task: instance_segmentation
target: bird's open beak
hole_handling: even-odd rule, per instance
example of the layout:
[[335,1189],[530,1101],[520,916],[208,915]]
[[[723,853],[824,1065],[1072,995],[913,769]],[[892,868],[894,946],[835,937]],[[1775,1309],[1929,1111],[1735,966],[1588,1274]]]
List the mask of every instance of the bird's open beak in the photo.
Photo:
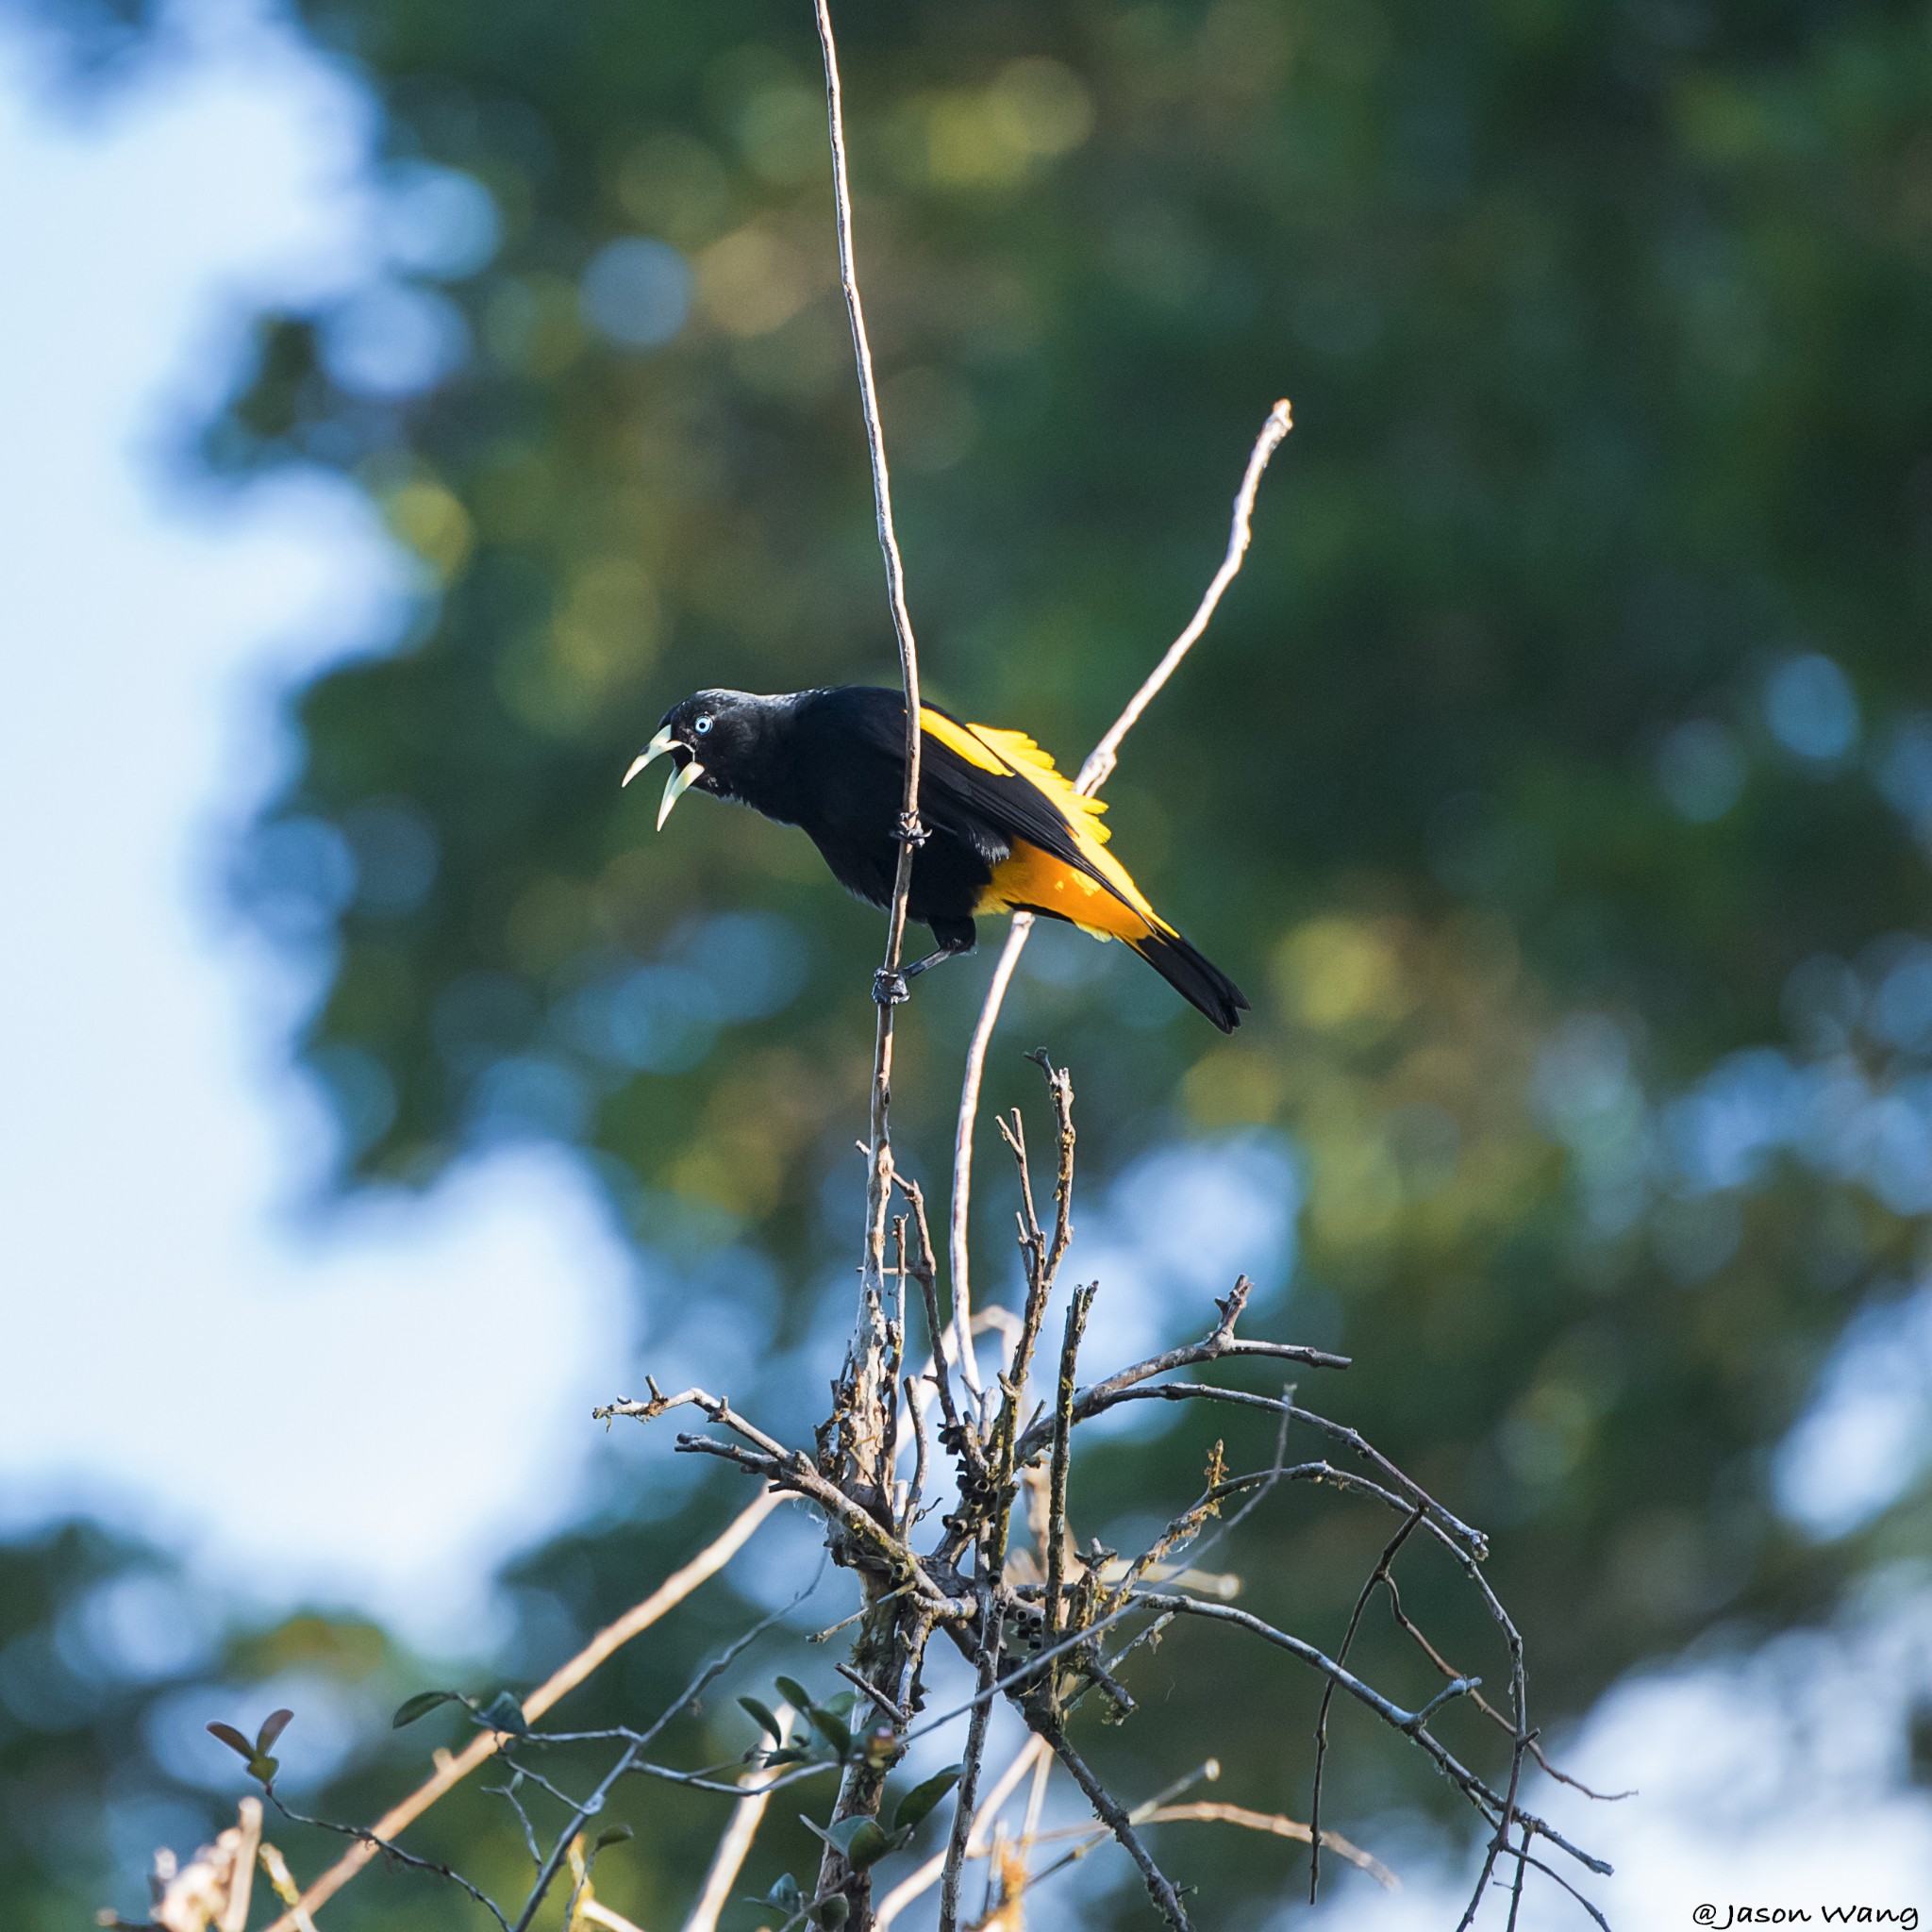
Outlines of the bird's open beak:
[[675,741],[671,727],[667,725],[659,729],[643,752],[635,758],[625,773],[622,784],[625,787],[656,758],[669,752],[673,747]]
[[[682,767],[674,771],[668,780],[657,818],[657,827],[661,829],[677,801],[703,774],[705,767],[691,756]],[[675,740],[671,726],[661,727],[642,753],[630,765],[622,782],[625,786],[658,758],[676,749],[685,749]]]
[[657,818],[657,827],[661,830],[677,800],[702,774],[705,768],[693,758],[680,769],[674,772],[667,782]]

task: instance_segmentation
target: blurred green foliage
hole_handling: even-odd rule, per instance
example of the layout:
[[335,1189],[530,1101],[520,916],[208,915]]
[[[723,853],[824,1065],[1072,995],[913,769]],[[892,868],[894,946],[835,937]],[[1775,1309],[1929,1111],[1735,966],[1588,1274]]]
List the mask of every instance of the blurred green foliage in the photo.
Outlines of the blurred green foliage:
[[[1171,1143],[1288,1147],[1306,1186],[1297,1260],[1263,1324],[1357,1355],[1318,1394],[1494,1535],[1493,1581],[1524,1627],[1546,1724],[1647,1655],[1818,1614],[1863,1570],[1926,1546],[1914,1470],[1834,1538],[1804,1534],[1774,1506],[1778,1454],[1835,1340],[1907,1292],[1932,1209],[1932,957],[1923,950],[1931,825],[1932,35],[1924,8],[1797,0],[1505,0],[1461,10],[1342,0],[839,7],[865,282],[924,666],[935,694],[964,715],[1029,730],[1072,768],[1190,610],[1222,548],[1229,493],[1270,401],[1291,394],[1298,425],[1263,490],[1252,557],[1205,645],[1134,736],[1109,794],[1120,851],[1164,910],[1247,987],[1257,1012],[1224,1043],[1118,950],[1043,933],[1008,1011],[988,1106],[1033,1101],[1017,1048],[1045,1041],[1074,1071],[1090,1216],[1112,1175]],[[395,652],[331,671],[299,697],[302,769],[237,866],[238,890],[266,925],[328,956],[328,992],[300,1047],[341,1102],[344,1178],[425,1185],[471,1148],[530,1134],[576,1141],[656,1263],[658,1332],[702,1309],[759,1335],[731,1395],[808,1424],[845,1316],[879,920],[840,896],[801,838],[724,807],[688,804],[662,836],[616,779],[669,703],[706,683],[774,690],[894,675],[831,232],[816,52],[805,6],[334,0],[305,14],[378,96],[396,205],[449,169],[487,188],[500,233],[464,258],[461,195],[401,222],[390,306],[262,319],[258,359],[208,441],[225,470],[319,461],[358,477],[420,566],[420,618]],[[1216,1752],[1246,1801],[1306,1810],[1305,1686],[1257,1722],[1247,1677],[1206,1641],[1160,1653],[1180,1697],[1105,1747],[1128,1790]],[[1338,1633],[1381,1528],[1296,1502],[1244,1534],[1253,1603],[1319,1638]],[[894,1098],[905,1156],[941,1194],[958,1065],[986,960],[919,982]],[[588,1624],[623,1606],[718,1507],[708,1489],[663,1524],[574,1538],[528,1564]],[[1189,1419],[1117,1441],[1074,1502],[1085,1533],[1191,1495],[1206,1437]],[[708,1846],[660,1825],[641,1846],[638,1909],[670,1913]],[[1336,1770],[1348,1804],[1436,1800],[1363,1741]],[[1213,1910],[1281,1885],[1275,1847],[1217,1849]],[[1477,1667],[1484,1640],[1424,1563],[1413,1601]],[[1009,1203],[989,1163],[978,1254],[994,1288]],[[373,1812],[394,1778],[343,1786],[337,1807]],[[1160,1326],[1205,1328],[1206,1299],[1173,1296]],[[391,1924],[371,1882],[342,1922]]]

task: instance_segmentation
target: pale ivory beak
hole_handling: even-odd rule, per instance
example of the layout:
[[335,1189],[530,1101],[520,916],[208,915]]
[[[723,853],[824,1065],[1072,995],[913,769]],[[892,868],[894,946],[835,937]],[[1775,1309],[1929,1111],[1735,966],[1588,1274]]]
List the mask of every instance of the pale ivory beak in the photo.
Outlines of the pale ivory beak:
[[657,828],[661,830],[676,802],[703,774],[705,768],[693,758],[683,767],[674,772],[667,782],[657,818]]
[[621,784],[625,787],[655,759],[670,751],[675,741],[670,726],[661,727],[642,753],[631,763]]

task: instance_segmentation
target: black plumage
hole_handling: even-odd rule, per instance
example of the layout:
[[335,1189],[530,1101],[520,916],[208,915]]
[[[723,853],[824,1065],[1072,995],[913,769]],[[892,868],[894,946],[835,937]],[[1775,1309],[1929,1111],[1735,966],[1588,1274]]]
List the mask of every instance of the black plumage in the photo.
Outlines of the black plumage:
[[[1108,847],[1099,803],[1084,798],[1024,735],[963,723],[933,706],[922,706],[920,815],[926,837],[915,851],[908,913],[932,929],[939,951],[905,970],[905,978],[975,944],[977,916],[1024,909],[1068,921],[1101,938],[1121,938],[1221,1029],[1232,1031],[1247,1003],[1236,986],[1158,914]],[[899,691],[866,687],[838,687],[776,696],[706,690],[674,706],[625,782],[658,755],[674,759],[659,824],[685,790],[694,788],[750,806],[770,819],[804,829],[839,880],[868,904],[889,906],[895,876],[905,779],[905,704]]]

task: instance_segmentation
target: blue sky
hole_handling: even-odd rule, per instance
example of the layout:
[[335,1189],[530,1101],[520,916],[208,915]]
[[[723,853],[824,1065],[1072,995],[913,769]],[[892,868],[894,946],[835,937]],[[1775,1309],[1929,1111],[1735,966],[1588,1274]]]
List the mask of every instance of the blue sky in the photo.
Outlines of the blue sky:
[[[181,456],[183,427],[215,400],[253,305],[339,296],[379,278],[395,231],[371,181],[372,112],[358,88],[263,14],[227,4],[179,15],[158,52],[95,103],[64,106],[29,45],[0,38],[0,260],[6,263],[0,458],[9,702],[0,709],[0,846],[11,912],[0,976],[8,1091],[0,1114],[0,1285],[8,1360],[24,1365],[0,1409],[0,1529],[86,1507],[176,1547],[209,1586],[275,1606],[305,1595],[370,1607],[432,1646],[487,1642],[494,1565],[578,1513],[603,1482],[651,1480],[642,1439],[603,1438],[587,1410],[628,1383],[641,1345],[632,1259],[569,1157],[525,1147],[477,1158],[428,1197],[316,1207],[332,1126],[316,1095],[286,1067],[283,1041],[317,982],[247,939],[221,909],[225,843],[291,756],[277,701],[322,663],[381,646],[407,623],[412,580],[362,500],[339,478],[292,473],[230,493],[196,479]],[[1696,1902],[1932,1904],[1932,1818],[1899,1780],[1897,1697],[1932,1680],[1923,1579],[1893,1578],[1832,1630],[1642,1675],[1610,1694],[1568,1753],[1584,1776],[1647,1795],[1608,1812],[1549,1790],[1536,1797],[1624,1867],[1602,1896],[1625,1926],[1686,1924]],[[1400,1898],[1349,1907],[1351,1932],[1441,1925],[1441,1850],[1418,1840],[1386,1847],[1415,1881]],[[1126,1213],[1095,1220],[1126,1343],[1145,1311],[1132,1289],[1150,1234]],[[1537,1896],[1525,1924],[1582,1924],[1554,1894]]]
[[279,31],[233,9],[187,29],[100,102],[63,108],[28,47],[0,47],[0,258],[8,263],[7,355],[0,358],[0,527],[5,527],[9,701],[0,714],[0,835],[12,935],[0,968],[8,1078],[0,1138],[8,1205],[0,1240],[9,1358],[33,1365],[0,1408],[0,1477],[15,1524],[82,1504],[188,1549],[208,1576],[274,1601],[304,1592],[366,1603],[432,1639],[474,1628],[494,1561],[573,1514],[599,1436],[587,1414],[631,1345],[630,1261],[569,1161],[525,1150],[465,1169],[428,1199],[312,1211],[332,1129],[315,1095],[283,1065],[282,1037],[313,986],[225,920],[219,885],[225,840],[291,757],[277,700],[315,666],[390,638],[407,616],[408,575],[363,501],[341,480],[298,473],[231,494],[192,481],[177,452],[183,425],[212,401],[255,302],[305,300],[361,282],[380,266],[366,160],[373,122],[361,93]]

